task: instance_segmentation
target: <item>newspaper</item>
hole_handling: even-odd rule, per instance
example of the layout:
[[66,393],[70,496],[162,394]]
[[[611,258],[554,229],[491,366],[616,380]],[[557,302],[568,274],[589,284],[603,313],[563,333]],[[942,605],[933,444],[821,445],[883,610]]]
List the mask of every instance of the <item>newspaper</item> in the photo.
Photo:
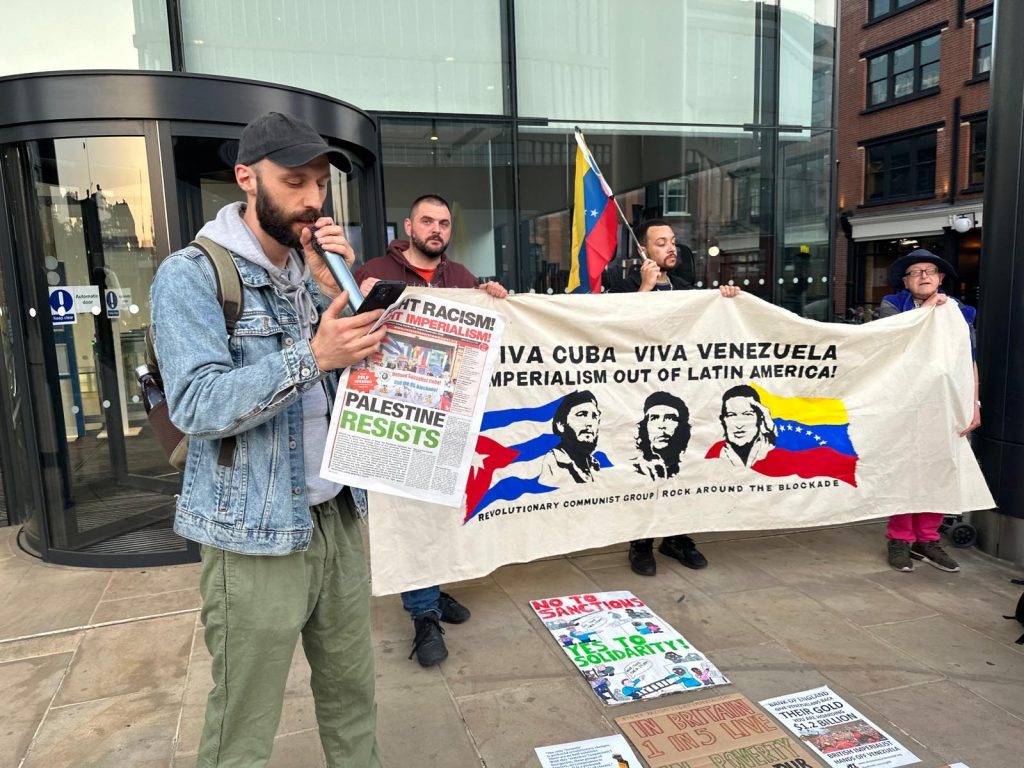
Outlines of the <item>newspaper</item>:
[[848,768],[852,765],[865,768],[895,768],[920,762],[919,759],[827,687],[827,686],[765,700],[759,703],[834,768]]
[[450,506],[461,506],[485,404],[490,375],[499,351],[504,321],[499,313],[422,293],[405,295],[384,313],[374,328],[386,326],[387,334],[378,352],[342,374],[321,469],[321,476],[336,482],[390,494]]
[[699,651],[628,590],[531,600],[531,606],[566,654],[576,665],[600,700],[609,705],[654,698],[682,691],[730,683],[722,673]]
[[642,768],[642,764],[630,748],[628,742],[620,734],[544,747],[534,748],[542,768]]
[[740,766],[747,768],[821,768],[821,764],[807,753],[798,740],[791,737],[749,700],[740,694],[731,694],[615,718],[618,724],[651,768],[720,768],[724,766]]

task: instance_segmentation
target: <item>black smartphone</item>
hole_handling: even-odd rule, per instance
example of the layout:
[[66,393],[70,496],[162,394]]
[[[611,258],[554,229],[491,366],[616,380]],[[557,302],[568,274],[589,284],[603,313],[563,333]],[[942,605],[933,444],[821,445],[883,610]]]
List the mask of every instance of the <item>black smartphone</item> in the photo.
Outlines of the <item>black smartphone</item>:
[[361,313],[378,309],[385,309],[398,300],[406,286],[406,282],[394,280],[379,280],[371,289],[359,307],[356,312]]

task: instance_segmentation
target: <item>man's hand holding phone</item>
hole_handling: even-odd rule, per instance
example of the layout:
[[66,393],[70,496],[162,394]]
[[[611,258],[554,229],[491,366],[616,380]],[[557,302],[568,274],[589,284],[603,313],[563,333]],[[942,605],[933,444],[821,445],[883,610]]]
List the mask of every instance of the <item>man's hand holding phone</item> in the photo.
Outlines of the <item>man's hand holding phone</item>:
[[323,313],[316,333],[310,343],[313,355],[320,370],[329,371],[344,368],[361,361],[378,350],[386,332],[383,327],[371,333],[370,329],[383,313],[382,309],[372,310],[342,318],[341,313],[348,304],[348,296],[346,292],[341,292]]
[[375,280],[356,312],[361,313],[379,309],[386,309],[397,301],[406,287],[404,281],[388,280]]

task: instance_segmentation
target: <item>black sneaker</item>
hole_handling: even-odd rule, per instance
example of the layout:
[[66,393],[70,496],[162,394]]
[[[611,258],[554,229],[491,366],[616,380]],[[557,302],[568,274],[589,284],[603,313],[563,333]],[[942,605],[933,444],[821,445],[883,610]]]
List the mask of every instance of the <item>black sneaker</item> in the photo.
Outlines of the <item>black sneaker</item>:
[[689,536],[679,535],[664,538],[659,548],[659,552],[676,559],[685,566],[692,569],[702,569],[708,565],[708,561],[697,548],[695,543]]
[[911,558],[921,560],[941,570],[948,572],[960,572],[960,565],[941,547],[937,541],[930,542],[915,542],[910,547],[909,554]]
[[903,541],[890,539],[887,542],[887,556],[888,564],[897,571],[906,572],[910,572],[914,570],[914,566],[911,556],[911,543]]
[[631,568],[634,573],[644,576],[652,576],[656,575],[657,566],[653,554],[653,539],[644,539],[631,541],[628,555]]
[[441,591],[438,603],[438,607],[441,612],[441,621],[453,624],[459,624],[463,623],[469,619],[471,615],[470,610],[460,603],[447,593]]
[[413,649],[409,656],[409,660],[415,654],[420,665],[424,667],[429,667],[444,661],[448,656],[448,651],[442,636],[445,632],[440,626],[437,618],[433,613],[429,613],[414,619],[415,635]]

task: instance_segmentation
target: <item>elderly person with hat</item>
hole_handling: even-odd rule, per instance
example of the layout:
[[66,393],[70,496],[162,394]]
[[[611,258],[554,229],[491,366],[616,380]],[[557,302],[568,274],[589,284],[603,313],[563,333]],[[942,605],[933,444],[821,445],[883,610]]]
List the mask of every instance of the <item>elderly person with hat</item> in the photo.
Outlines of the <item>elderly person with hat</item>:
[[[918,249],[897,259],[889,270],[890,283],[900,292],[883,297],[880,307],[880,318],[924,307],[940,306],[950,300],[957,304],[970,330],[972,357],[975,349],[974,323],[976,310],[943,293],[942,284],[947,277],[958,278],[950,262],[925,249]],[[913,559],[922,560],[943,571],[956,572],[960,569],[958,563],[940,547],[938,530],[944,515],[936,512],[919,512],[891,516],[888,523],[888,562],[894,569],[905,572],[913,571]],[[978,398],[978,368],[974,363],[975,403],[972,421],[960,434],[965,436],[980,425],[980,402]]]

